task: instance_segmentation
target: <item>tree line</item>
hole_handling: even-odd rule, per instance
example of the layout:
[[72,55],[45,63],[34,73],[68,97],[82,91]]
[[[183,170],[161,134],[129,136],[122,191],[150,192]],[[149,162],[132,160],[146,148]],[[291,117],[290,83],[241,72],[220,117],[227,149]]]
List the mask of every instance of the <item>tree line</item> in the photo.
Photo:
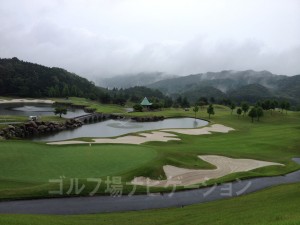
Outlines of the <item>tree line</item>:
[[[258,101],[255,105],[251,107],[248,102],[242,102],[236,111],[237,115],[240,117],[243,112],[243,116],[245,116],[248,112],[248,116],[251,117],[251,121],[254,122],[255,117],[257,121],[264,115],[264,111],[271,111],[271,115],[276,108],[280,108],[282,113],[283,113],[285,109],[286,113],[290,108],[290,103],[287,101],[283,101],[279,102],[276,100],[270,100],[268,99],[264,101]],[[233,102],[230,106],[231,111],[231,115],[236,106]]]

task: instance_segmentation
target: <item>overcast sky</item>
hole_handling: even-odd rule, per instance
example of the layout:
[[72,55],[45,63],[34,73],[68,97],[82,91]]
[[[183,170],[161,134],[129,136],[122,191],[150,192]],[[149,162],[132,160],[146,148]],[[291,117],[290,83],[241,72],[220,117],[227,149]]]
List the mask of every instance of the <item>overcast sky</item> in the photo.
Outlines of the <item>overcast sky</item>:
[[105,0],[0,0],[0,58],[6,58],[15,56],[20,59],[45,65],[61,67],[89,78],[110,76],[120,74],[157,71],[173,74],[185,75],[210,71],[251,69],[258,70],[268,70],[274,73],[291,75],[300,74],[300,0]]

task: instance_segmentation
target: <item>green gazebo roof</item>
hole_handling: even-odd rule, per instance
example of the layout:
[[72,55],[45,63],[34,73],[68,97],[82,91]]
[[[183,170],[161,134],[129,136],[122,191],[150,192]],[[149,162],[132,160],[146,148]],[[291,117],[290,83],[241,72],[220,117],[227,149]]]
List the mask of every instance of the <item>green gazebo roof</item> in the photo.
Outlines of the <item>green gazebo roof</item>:
[[152,102],[151,104],[147,98],[146,96],[141,103],[142,106],[151,106],[152,104]]

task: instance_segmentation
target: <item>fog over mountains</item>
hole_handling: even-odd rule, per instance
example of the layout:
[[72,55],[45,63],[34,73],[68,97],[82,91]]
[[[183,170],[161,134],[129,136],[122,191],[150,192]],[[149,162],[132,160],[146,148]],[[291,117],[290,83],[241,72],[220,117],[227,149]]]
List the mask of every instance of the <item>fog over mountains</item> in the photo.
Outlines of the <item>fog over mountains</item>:
[[177,77],[176,75],[170,75],[160,72],[156,72],[150,73],[140,72],[142,73],[132,74],[128,74],[120,76],[117,76],[105,78],[96,78],[96,84],[102,87],[105,87],[110,89],[115,88],[128,88],[136,86],[146,86],[162,80],[169,79]]
[[252,71],[254,70],[239,71],[225,70],[227,71],[215,72],[211,72],[196,74],[185,76],[171,76],[161,73],[156,73],[146,74],[148,73],[120,76],[104,79],[97,84],[101,86],[111,88],[126,88],[132,86],[144,86],[162,91],[165,94],[175,97],[179,95],[185,96],[192,102],[196,101],[199,96],[203,97],[220,99],[225,98],[230,98],[238,101],[241,100],[246,100],[253,103],[259,99],[268,98],[284,98],[290,100],[291,102],[298,103],[300,98],[300,75],[290,76],[273,74],[267,71]]

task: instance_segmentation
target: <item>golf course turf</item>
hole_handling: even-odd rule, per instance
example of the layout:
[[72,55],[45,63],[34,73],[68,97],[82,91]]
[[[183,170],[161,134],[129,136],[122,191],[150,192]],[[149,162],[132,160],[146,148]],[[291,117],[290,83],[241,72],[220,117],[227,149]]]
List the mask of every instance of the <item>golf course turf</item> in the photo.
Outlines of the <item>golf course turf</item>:
[[[193,169],[213,169],[213,166],[197,157],[199,155],[221,155],[236,158],[247,158],[281,163],[286,166],[271,166],[257,169],[252,171],[233,174],[208,182],[210,184],[233,180],[239,178],[280,175],[300,169],[299,165],[292,161],[291,158],[300,156],[300,112],[266,112],[260,122],[251,123],[251,119],[247,116],[232,115],[227,107],[215,106],[215,115],[210,119],[211,123],[217,123],[236,129],[226,134],[219,133],[197,136],[177,134],[181,141],[159,142],[149,142],[139,145],[103,144],[84,145],[50,146],[43,143],[36,143],[21,140],[1,141],[0,158],[0,199],[5,200],[11,199],[56,197],[48,194],[49,190],[57,189],[57,184],[50,184],[48,179],[57,179],[62,175],[64,179],[64,196],[68,189],[71,178],[78,178],[82,184],[86,184],[86,189],[80,195],[87,195],[95,187],[87,184],[86,179],[100,177],[104,180],[108,176],[120,176],[124,187],[123,194],[129,193],[132,189],[131,185],[125,185],[136,176],[143,176],[156,179],[165,177],[162,167],[168,165]],[[154,210],[150,211],[64,217],[58,216],[22,216],[0,215],[0,224],[163,224],[298,224],[300,212],[297,206],[300,201],[299,183],[277,187],[242,197],[176,209]],[[195,114],[191,111],[187,112],[181,109],[168,109],[163,111],[144,113],[132,113],[131,116],[162,115],[166,117],[191,117]],[[197,114],[198,118],[208,119],[205,108]],[[145,187],[137,187],[136,194],[147,192]],[[110,194],[105,192],[105,186],[101,186],[96,194]],[[151,191],[167,191],[169,189],[155,188]]]

